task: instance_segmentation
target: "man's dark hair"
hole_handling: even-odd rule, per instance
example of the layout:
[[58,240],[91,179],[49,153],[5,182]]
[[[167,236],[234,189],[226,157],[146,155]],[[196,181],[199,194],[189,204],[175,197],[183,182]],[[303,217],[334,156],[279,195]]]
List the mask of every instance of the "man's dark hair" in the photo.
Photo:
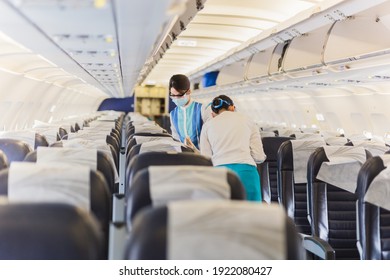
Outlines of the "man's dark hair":
[[190,82],[187,76],[186,76],[182,74],[176,74],[171,77],[169,83],[169,89],[174,88],[178,91],[185,91],[189,89],[190,89]]

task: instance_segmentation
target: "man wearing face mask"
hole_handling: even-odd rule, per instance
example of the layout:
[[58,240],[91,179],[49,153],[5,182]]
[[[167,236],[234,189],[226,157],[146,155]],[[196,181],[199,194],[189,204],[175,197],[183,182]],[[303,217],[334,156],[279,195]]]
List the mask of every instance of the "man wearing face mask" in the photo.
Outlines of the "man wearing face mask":
[[204,122],[210,117],[208,113],[206,113],[203,104],[192,100],[190,94],[191,96],[190,82],[187,76],[180,74],[176,74],[171,77],[169,83],[169,96],[176,105],[176,107],[170,112],[170,116],[172,136],[184,143],[193,143],[194,146],[199,149],[199,142],[201,130]]

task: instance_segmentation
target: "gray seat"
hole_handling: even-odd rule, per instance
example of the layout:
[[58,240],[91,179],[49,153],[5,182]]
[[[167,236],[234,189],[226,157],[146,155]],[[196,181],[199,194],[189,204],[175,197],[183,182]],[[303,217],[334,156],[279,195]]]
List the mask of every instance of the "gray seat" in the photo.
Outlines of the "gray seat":
[[[118,192],[118,184],[115,183],[115,172],[114,168],[111,163],[109,157],[106,153],[103,152],[98,150],[97,153],[97,164],[96,169],[101,172],[104,176],[106,180],[109,187],[111,193],[113,194]],[[37,162],[37,151],[33,151],[26,155],[24,161],[31,162]],[[58,158],[57,162],[63,162],[62,158]]]
[[[359,259],[359,256],[356,244],[356,206],[357,196],[355,193],[359,169],[364,161],[371,156],[369,152],[361,148],[350,146],[343,146],[333,147],[327,146],[319,148],[310,156],[308,164],[308,182],[307,186],[308,206],[308,213],[311,226],[312,236],[307,238],[319,242],[322,240],[328,243],[334,250],[336,259]],[[338,159],[343,158],[344,162],[333,166],[326,163],[332,162],[332,157],[337,155]],[[327,154],[325,149],[333,149]],[[350,184],[351,189],[347,189]],[[322,170],[326,170],[323,174]],[[359,157],[361,162],[358,161]]]
[[9,163],[8,164],[8,160],[6,155],[1,149],[0,151],[0,170],[7,168]]
[[[306,184],[307,180],[306,176],[307,168],[307,161],[311,152],[315,150],[315,148],[319,146],[320,142],[299,140],[290,140],[282,143],[278,149],[277,160],[277,182],[279,202],[284,206],[288,214],[294,221],[298,228],[299,232],[310,235],[311,234],[311,230],[309,222],[307,218],[307,201]],[[302,161],[299,166],[295,166],[292,141],[301,144],[304,155],[301,159]],[[301,173],[304,174],[303,178],[298,178],[297,174]],[[307,160],[306,158],[306,152],[307,154]]]
[[126,150],[126,155],[129,153],[132,147],[143,142],[144,141],[149,141],[155,139],[159,139],[168,137],[169,138],[173,138],[170,134],[164,133],[137,133],[132,135],[127,139]]
[[176,165],[213,166],[211,159],[198,154],[192,153],[179,153],[157,152],[147,152],[136,155],[132,158],[130,162],[126,167],[126,190],[125,192],[127,197],[128,190],[131,186],[132,181],[135,174],[142,169],[154,165]]
[[390,209],[382,203],[390,200],[388,191],[389,187],[388,179],[384,178],[381,174],[388,174],[388,163],[390,155],[380,156],[376,156],[369,159],[364,163],[359,172],[357,188],[357,242],[360,253],[361,259],[370,260],[390,260]]
[[[240,200],[245,200],[246,195],[244,187],[236,174],[229,170],[224,168],[218,168],[207,166],[197,166],[173,165],[171,166],[153,166],[142,169],[136,174],[128,195],[127,206],[127,224],[130,231],[130,226],[131,222],[139,211],[147,206],[156,205],[160,205],[179,200],[221,200],[225,199]],[[180,174],[190,174],[191,178],[184,176],[180,176]]]
[[129,164],[132,158],[141,153],[146,152],[142,150],[146,145],[151,146],[149,145],[155,144],[154,146],[148,147],[147,151],[153,151],[164,152],[168,151],[177,152],[189,152],[193,154],[194,150],[171,138],[166,138],[170,140],[166,140],[167,141],[172,141],[172,145],[165,144],[161,144],[160,142],[165,140],[159,140],[142,143],[134,145],[127,154],[126,157],[126,165],[130,165]]
[[30,146],[26,143],[22,141],[14,139],[0,139],[0,150],[3,151],[7,158],[9,163],[13,162],[14,161],[23,161],[26,156],[31,150]]
[[[110,193],[104,176],[99,172],[93,171],[89,171],[89,188],[87,200],[88,200],[89,209],[94,215],[98,221],[105,239],[106,249],[105,253],[107,254],[108,234],[109,224],[111,217],[111,206]],[[22,201],[40,201],[36,203],[51,201],[57,202],[59,201],[64,202],[64,195],[60,195],[60,200],[56,194],[69,194],[72,200],[71,204],[76,205],[78,204],[73,201],[86,203],[83,200],[78,198],[78,193],[76,197],[75,191],[71,192],[72,191],[63,191],[64,184],[72,184],[73,177],[67,173],[68,169],[65,168],[57,170],[66,178],[70,178],[69,182],[63,183],[56,172],[55,181],[59,180],[59,185],[49,189],[53,195],[54,193],[53,199],[45,194],[48,192],[38,192],[33,194],[31,198],[26,198],[24,197]],[[33,182],[30,184],[36,186],[37,182],[42,186],[48,187],[55,183],[48,183],[53,181],[53,176],[51,173],[51,178],[43,176],[49,172],[50,174],[50,170],[44,172],[38,165],[31,163],[22,163],[31,165],[30,168],[35,172],[23,181],[23,187],[29,187],[29,182]],[[0,195],[8,197],[10,190],[10,173],[13,172],[13,167],[11,163],[11,167],[0,171]],[[14,173],[13,177],[18,179],[18,174]],[[78,166],[76,169],[80,169]]]
[[232,259],[297,259],[301,258],[300,241],[295,226],[282,207],[276,204],[272,205],[252,203],[245,201],[181,201],[162,206],[145,208],[136,216],[130,238],[126,248],[125,259],[146,260],[168,259],[175,260],[185,259],[189,260]]
[[264,201],[268,203],[274,202],[278,203],[277,180],[277,153],[280,146],[283,142],[294,139],[290,137],[263,137],[262,139],[263,149],[266,155],[266,160],[262,163],[257,165],[258,170],[260,175],[262,195]]

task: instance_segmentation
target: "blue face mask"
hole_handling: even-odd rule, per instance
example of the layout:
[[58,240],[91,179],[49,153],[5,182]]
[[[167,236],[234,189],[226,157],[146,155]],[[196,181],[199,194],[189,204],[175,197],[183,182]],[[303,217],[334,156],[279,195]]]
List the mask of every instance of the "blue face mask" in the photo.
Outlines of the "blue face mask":
[[182,107],[183,106],[187,103],[189,99],[189,95],[186,95],[180,98],[172,98],[172,102],[173,102],[178,106]]

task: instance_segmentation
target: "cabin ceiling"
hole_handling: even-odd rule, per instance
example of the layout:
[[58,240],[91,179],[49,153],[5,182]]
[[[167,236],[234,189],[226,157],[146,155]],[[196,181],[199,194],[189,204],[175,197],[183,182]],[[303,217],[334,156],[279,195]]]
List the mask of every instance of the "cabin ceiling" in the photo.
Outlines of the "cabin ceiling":
[[171,75],[177,73],[183,73],[188,74],[197,69],[201,68],[243,44],[259,35],[265,31],[271,30],[278,25],[304,11],[312,9],[323,0],[275,0],[269,1],[247,0],[207,0],[203,9],[196,14],[194,18],[168,49],[164,50],[163,56],[158,63],[149,74],[141,82],[148,84],[161,84],[166,85]]
[[[269,1],[249,0],[146,0],[139,1],[120,0],[2,0],[0,4],[0,70],[6,71],[96,96],[121,97],[132,96],[134,87],[138,84],[148,84],[167,85],[170,76],[177,73],[188,74],[192,80],[201,78],[204,73],[222,68],[243,59],[247,59],[253,54],[300,36],[327,24],[348,18],[342,11],[354,13],[388,1],[382,0],[276,0]],[[287,84],[293,88],[300,88],[299,84]],[[387,21],[387,17],[383,16],[380,20]],[[275,76],[273,82],[279,82]]]
[[[44,80],[42,73],[46,70],[48,74],[59,71],[64,73],[52,77],[50,81],[64,87],[75,86],[82,91],[88,91],[113,97],[123,97],[131,95],[139,73],[145,62],[162,35],[162,31],[182,8],[184,0],[145,0],[139,1],[117,0],[5,0],[0,2],[1,15],[0,20],[0,45],[7,45],[11,50],[0,50],[0,68],[20,75],[27,75],[32,78]],[[15,58],[19,60],[25,59],[25,67],[16,67],[7,63]],[[41,65],[32,65],[28,68],[29,61],[26,53],[42,61]],[[68,84],[63,81],[64,77],[68,78]],[[3,59],[8,61],[1,64]]]

